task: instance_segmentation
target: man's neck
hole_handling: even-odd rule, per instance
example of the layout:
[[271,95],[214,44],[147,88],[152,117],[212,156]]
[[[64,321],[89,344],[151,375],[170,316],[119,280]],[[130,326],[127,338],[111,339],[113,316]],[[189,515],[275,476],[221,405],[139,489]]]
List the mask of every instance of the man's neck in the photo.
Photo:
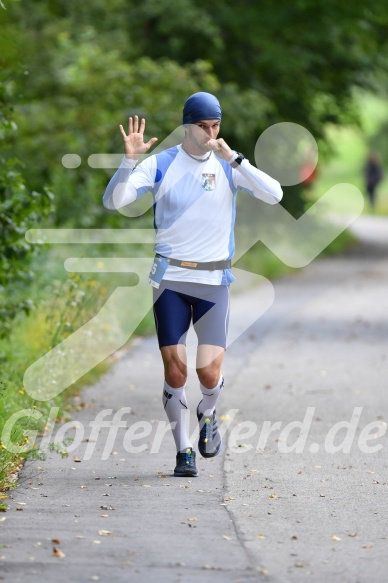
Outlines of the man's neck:
[[186,139],[184,139],[182,143],[182,146],[185,151],[189,154],[194,156],[198,156],[202,157],[206,156],[209,152],[209,150],[205,149],[201,149],[194,144],[190,141]]

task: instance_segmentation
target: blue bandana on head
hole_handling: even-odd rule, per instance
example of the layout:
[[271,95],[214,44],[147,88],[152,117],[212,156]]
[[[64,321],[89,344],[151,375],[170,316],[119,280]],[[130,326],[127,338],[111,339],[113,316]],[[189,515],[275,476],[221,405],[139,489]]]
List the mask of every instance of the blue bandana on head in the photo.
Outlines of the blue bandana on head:
[[183,124],[192,124],[202,120],[216,119],[221,121],[221,113],[222,115],[221,107],[217,98],[212,94],[204,92],[197,92],[189,97],[184,104],[183,113]]

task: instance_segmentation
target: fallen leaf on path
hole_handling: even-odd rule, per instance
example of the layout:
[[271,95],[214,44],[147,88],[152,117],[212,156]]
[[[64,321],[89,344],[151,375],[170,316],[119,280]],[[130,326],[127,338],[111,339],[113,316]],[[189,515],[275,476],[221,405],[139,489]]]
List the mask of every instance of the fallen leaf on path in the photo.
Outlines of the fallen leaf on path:
[[270,572],[267,569],[263,568],[259,570],[259,573],[265,575],[266,575]]
[[78,457],[77,456],[73,456],[73,461],[76,462],[81,462],[82,460]]
[[190,521],[197,521],[197,518],[195,517],[191,517],[187,519]]
[[339,537],[335,535],[332,535],[331,540],[336,541],[340,541],[343,540]]
[[115,510],[115,508],[109,505],[101,505],[100,508],[104,510]]
[[256,538],[261,539],[266,539],[266,535],[262,534],[260,534],[256,536]]
[[52,539],[52,541],[53,543],[59,545],[60,543],[60,541],[57,537],[56,539]]
[[272,494],[271,493],[268,497],[272,499],[277,499],[278,497],[279,496],[275,493]]
[[0,520],[0,522],[4,522],[6,519],[6,517],[1,517]]
[[98,532],[100,536],[108,536],[113,533],[111,532],[113,531],[105,530],[99,530]]
[[145,488],[150,488],[151,486],[147,484],[146,484],[141,485]]
[[100,516],[106,518],[104,517],[109,517],[109,514],[101,514]]
[[357,536],[357,532],[353,532],[348,534],[349,537],[353,537]]
[[223,535],[223,537],[222,538],[226,540],[231,540],[231,537],[227,536],[228,535]]
[[53,555],[57,557],[65,557],[65,554],[61,551],[55,547],[53,549]]

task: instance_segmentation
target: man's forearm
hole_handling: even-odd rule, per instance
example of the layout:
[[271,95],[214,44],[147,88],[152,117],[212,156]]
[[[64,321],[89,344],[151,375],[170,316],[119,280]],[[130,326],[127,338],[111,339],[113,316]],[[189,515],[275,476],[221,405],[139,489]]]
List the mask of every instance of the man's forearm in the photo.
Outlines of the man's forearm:
[[138,160],[124,158],[120,166],[109,182],[103,197],[103,203],[104,207],[111,210],[115,210],[135,201],[137,197],[137,189],[129,182],[129,178],[133,171]]
[[250,162],[245,158],[237,168],[243,179],[241,186],[250,188],[254,196],[270,204],[275,204],[281,200],[283,196],[283,192],[280,183],[261,170],[249,163]]

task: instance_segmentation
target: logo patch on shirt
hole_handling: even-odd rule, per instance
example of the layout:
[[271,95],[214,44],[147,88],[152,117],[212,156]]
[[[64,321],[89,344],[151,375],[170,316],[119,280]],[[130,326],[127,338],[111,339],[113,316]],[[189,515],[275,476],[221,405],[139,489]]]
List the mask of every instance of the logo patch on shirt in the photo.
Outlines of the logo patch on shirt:
[[216,182],[215,181],[215,174],[203,173],[202,174],[202,185],[205,191],[211,191],[215,189]]

